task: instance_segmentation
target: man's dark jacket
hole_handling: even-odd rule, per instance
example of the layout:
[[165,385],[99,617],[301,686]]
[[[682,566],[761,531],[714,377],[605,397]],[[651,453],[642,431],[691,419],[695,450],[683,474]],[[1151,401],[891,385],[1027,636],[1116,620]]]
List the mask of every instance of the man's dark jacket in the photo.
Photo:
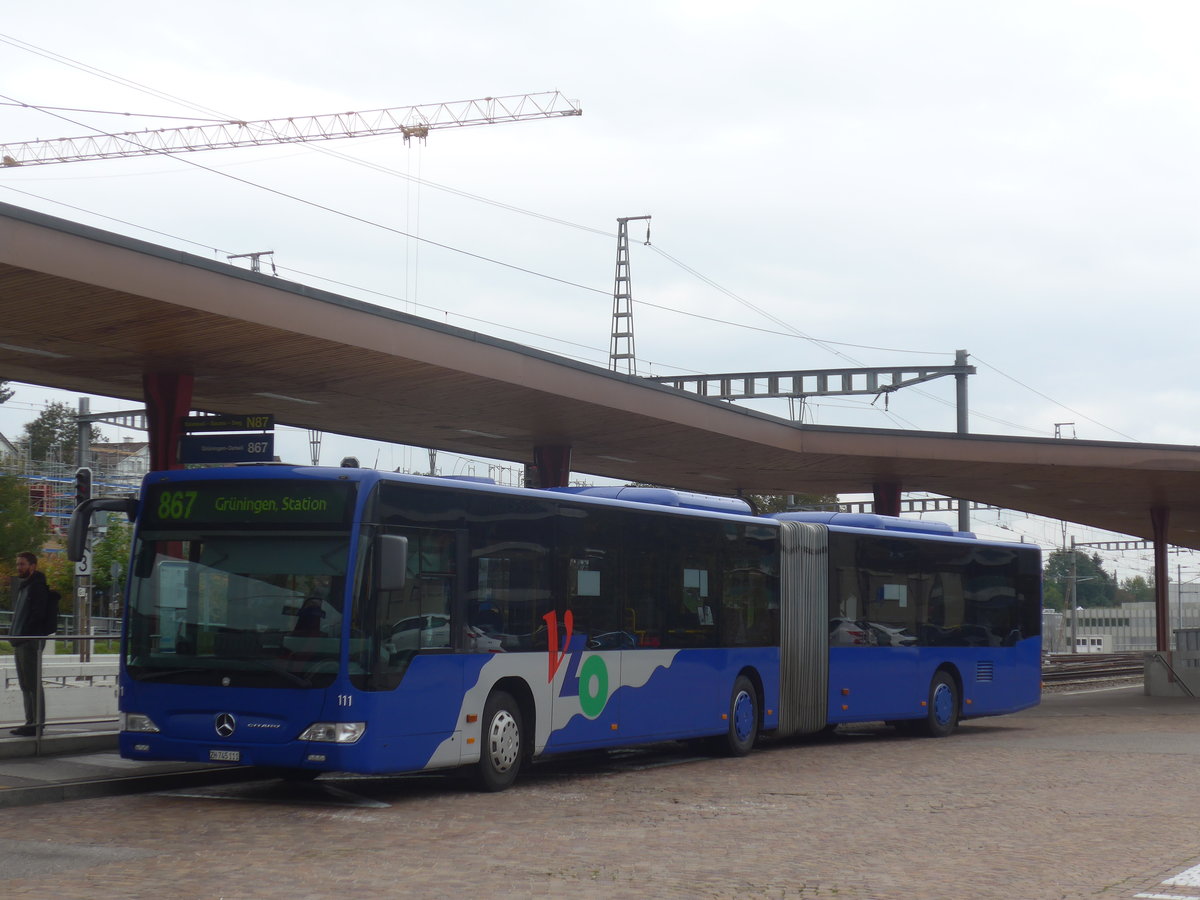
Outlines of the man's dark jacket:
[[[56,629],[57,605],[52,598],[44,573],[35,570],[28,578],[18,578],[18,586],[13,608],[13,616],[9,632],[13,635],[48,635]],[[10,644],[16,646],[26,642],[21,640],[10,640]]]

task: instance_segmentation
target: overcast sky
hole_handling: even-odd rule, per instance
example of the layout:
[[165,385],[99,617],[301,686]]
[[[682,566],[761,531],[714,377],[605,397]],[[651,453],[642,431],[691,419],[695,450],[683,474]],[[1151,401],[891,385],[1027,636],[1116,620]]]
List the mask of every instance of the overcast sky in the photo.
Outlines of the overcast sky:
[[[393,137],[0,170],[0,200],[214,258],[273,249],[280,276],[607,366],[617,217],[652,214],[650,248],[634,222],[631,258],[639,373],[662,374],[951,363],[958,348],[980,369],[969,385],[972,431],[1037,436],[1064,436],[1200,445],[1200,390],[1194,376],[1200,140],[1200,6],[1190,2],[812,2],[481,3],[285,2],[99,5],[70,1],[9,9],[0,28],[0,95],[43,110],[0,105],[0,143],[188,124],[174,119],[103,115],[100,111],[257,119],[559,90],[583,107],[583,117],[434,131],[424,147]],[[876,401],[835,397],[808,407],[807,420],[824,424],[954,430],[952,378]],[[0,432],[15,436],[49,393],[28,387],[0,411]],[[380,465],[424,466],[421,454],[345,444]],[[314,145],[389,169],[390,175],[314,149]],[[302,433],[294,434],[292,457],[308,460]]]

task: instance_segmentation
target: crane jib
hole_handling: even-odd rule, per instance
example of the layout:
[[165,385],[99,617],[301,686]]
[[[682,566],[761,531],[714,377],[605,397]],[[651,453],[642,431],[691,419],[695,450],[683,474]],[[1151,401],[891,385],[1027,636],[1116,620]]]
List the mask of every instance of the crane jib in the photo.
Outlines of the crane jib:
[[407,141],[414,137],[422,140],[434,129],[582,115],[579,102],[566,99],[559,91],[545,92],[352,112],[246,121],[230,121],[199,125],[6,144],[0,144],[1,165],[11,167],[252,146],[399,134]]

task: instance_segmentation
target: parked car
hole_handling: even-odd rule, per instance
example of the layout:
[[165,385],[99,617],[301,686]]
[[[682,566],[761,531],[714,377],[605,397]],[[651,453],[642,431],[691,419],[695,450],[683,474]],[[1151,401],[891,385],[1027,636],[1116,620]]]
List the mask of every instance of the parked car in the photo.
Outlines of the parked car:
[[917,638],[903,629],[872,622],[859,621],[844,617],[837,617],[830,620],[830,646],[909,646],[917,644]]
[[867,622],[867,626],[875,636],[875,643],[881,646],[910,646],[917,644],[917,637],[909,633],[903,629],[872,622]]
[[395,651],[450,646],[450,620],[448,616],[440,614],[427,614],[405,618],[394,624],[389,642]]
[[830,620],[829,646],[863,646],[875,644],[875,637],[865,624],[845,617],[837,617]]
[[478,626],[468,625],[465,630],[467,649],[489,652],[504,652],[503,636],[494,634]]

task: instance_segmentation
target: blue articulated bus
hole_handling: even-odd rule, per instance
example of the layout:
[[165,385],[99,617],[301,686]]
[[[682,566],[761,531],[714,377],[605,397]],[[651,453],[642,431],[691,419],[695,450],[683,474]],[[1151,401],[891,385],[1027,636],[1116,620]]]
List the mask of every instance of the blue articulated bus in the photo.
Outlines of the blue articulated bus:
[[1032,545],[984,541],[939,524],[868,515],[813,513],[757,517],[742,500],[635,487],[519,489],[475,481],[400,475],[364,469],[267,466],[150,473],[137,500],[97,498],[81,504],[72,522],[71,554],[78,555],[93,510],[125,511],[135,523],[120,668],[121,754],[132,759],[237,762],[300,778],[325,772],[388,773],[467,768],[485,790],[505,789],[524,764],[550,754],[699,738],[734,756],[748,753],[761,733],[803,734],[850,722],[881,721],[942,737],[962,719],[1008,713],[1037,704],[1040,693],[1040,555]]

